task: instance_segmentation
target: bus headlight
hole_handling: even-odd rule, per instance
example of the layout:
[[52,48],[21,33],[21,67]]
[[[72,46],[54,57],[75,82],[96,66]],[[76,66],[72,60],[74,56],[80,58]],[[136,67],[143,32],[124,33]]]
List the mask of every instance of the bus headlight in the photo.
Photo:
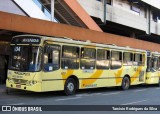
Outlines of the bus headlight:
[[37,81],[33,80],[29,80],[31,81],[27,81],[29,82],[26,84],[31,86],[37,83]]

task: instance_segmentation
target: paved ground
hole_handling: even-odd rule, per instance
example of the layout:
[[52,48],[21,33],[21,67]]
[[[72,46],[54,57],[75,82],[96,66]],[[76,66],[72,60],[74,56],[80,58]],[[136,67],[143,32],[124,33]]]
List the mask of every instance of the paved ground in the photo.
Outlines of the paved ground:
[[[106,88],[96,89],[84,90],[78,91],[76,95],[70,96],[65,96],[63,92],[52,92],[38,93],[19,91],[14,91],[12,90],[8,96],[5,92],[5,86],[1,86],[0,89],[0,105],[118,105],[122,106],[127,105],[160,105],[160,88],[155,86],[135,86],[126,91],[122,91],[115,88]],[[58,112],[53,112],[56,114],[68,113],[69,114],[76,113],[81,114],[79,113],[88,114],[95,114],[100,113],[98,112],[72,112],[74,111],[66,112],[60,111]],[[110,113],[111,113],[132,114],[136,112],[113,111],[111,112],[107,111],[107,112],[99,112],[105,114]],[[160,112],[155,111],[153,112],[137,112],[135,113],[146,114],[151,114],[149,113],[155,114],[159,114]],[[44,112],[47,113],[51,113],[49,112]]]

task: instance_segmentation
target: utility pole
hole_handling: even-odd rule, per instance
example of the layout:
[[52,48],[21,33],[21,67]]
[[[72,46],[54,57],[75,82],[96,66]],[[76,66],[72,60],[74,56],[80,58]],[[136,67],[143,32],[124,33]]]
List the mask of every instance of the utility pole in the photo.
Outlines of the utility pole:
[[54,17],[55,19],[54,14],[54,4],[55,0],[51,0],[51,21],[54,22],[55,22],[55,20]]
[[106,0],[103,0],[104,13],[104,22],[106,25],[106,7],[107,3],[106,5]]
[[148,6],[147,11],[147,17],[148,27],[147,34],[149,34],[150,36],[151,32],[151,8],[152,7]]

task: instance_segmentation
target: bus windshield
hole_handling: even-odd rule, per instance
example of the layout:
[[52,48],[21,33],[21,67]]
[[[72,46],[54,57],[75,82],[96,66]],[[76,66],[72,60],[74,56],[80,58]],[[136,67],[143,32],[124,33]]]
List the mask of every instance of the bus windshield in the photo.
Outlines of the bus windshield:
[[41,47],[35,46],[23,46],[17,45],[15,46],[11,46],[11,53],[10,60],[9,69],[14,70],[25,72],[28,72],[26,71],[30,72],[39,71],[41,70],[42,56],[42,51]]

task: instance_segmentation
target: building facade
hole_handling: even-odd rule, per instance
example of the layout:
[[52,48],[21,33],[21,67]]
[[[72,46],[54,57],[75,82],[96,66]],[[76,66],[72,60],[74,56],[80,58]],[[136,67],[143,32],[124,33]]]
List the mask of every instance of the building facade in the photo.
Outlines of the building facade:
[[102,29],[105,32],[107,32],[124,36],[136,38],[149,41],[152,42],[159,42],[160,44],[160,37],[159,39],[160,31],[160,4],[160,0],[86,0],[78,0],[78,1],[81,5],[87,12],[97,23]]
[[[109,33],[126,37],[130,38],[137,39],[151,42],[156,44],[154,45],[160,44],[160,0],[0,0],[0,12],[4,12],[12,14],[24,16],[36,19],[44,20],[44,21],[60,23],[75,26],[93,30],[103,32]],[[1,65],[0,72],[0,83],[5,83],[7,73],[7,69],[9,54],[9,48],[10,50],[9,44],[11,40],[12,36],[28,33],[30,32],[26,31],[17,31],[4,29],[0,28],[0,67]]]

